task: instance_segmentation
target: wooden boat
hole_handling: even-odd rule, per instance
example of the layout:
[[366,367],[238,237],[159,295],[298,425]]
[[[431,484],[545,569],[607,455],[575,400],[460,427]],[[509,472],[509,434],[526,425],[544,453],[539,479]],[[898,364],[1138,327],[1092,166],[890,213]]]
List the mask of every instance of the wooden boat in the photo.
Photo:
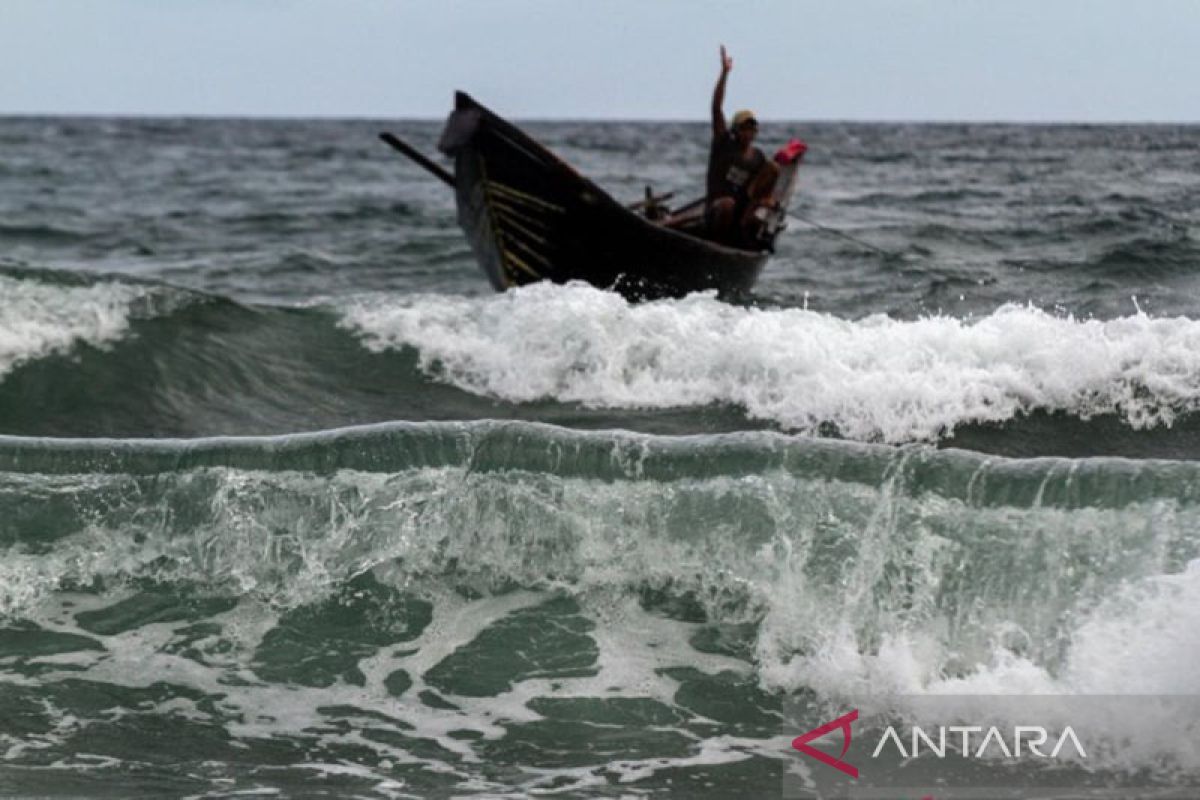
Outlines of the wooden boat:
[[672,214],[648,188],[646,199],[627,208],[521,130],[460,91],[439,142],[439,149],[454,159],[455,172],[451,175],[388,133],[382,135],[385,140],[421,163],[455,188],[459,221],[485,274],[497,291],[542,280],[557,282],[580,280],[639,300],[683,295],[694,291],[715,290],[722,295],[734,295],[750,290],[771,254],[775,236],[781,228],[795,170],[785,168],[776,184],[776,195],[784,200],[764,225],[764,235],[750,246],[732,246],[707,239],[703,198]]

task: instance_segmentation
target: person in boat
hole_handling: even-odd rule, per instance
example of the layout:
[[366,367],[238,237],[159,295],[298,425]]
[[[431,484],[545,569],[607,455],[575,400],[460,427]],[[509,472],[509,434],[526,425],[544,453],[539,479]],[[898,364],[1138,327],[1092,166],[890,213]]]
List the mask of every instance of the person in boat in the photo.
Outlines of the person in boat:
[[753,241],[759,223],[755,215],[758,208],[768,203],[779,167],[754,145],[759,123],[751,110],[741,110],[735,113],[730,124],[726,122],[723,107],[727,79],[734,63],[722,44],[720,48],[721,70],[712,98],[712,139],[707,174],[706,197],[706,219],[711,233],[717,240],[739,244]]

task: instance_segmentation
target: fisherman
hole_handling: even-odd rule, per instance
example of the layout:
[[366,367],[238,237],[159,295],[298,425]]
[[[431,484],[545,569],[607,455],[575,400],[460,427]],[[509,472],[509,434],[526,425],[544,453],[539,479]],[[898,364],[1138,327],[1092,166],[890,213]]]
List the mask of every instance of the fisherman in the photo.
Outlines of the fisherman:
[[732,244],[753,242],[759,222],[754,215],[759,207],[769,204],[771,191],[780,170],[778,166],[753,144],[758,128],[758,123],[752,111],[742,109],[734,114],[731,127],[727,125],[722,108],[728,74],[732,68],[733,63],[723,44],[720,48],[721,72],[713,93],[712,106],[712,122],[713,134],[707,173],[706,220],[714,239]]

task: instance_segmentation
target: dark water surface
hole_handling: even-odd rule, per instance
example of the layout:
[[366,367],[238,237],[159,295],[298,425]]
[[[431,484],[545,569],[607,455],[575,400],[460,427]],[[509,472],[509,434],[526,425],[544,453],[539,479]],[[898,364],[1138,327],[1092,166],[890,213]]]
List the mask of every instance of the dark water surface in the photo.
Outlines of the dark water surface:
[[[704,295],[638,306],[585,286],[539,286],[495,296],[471,257],[445,187],[374,139],[386,127],[432,155],[439,125],[423,122],[0,118],[0,795],[32,796],[688,797],[779,796],[785,772],[800,774],[782,705],[810,703],[815,717],[888,693],[1199,694],[1200,606],[1200,127],[765,123],[766,146],[798,133],[810,143],[796,213],[883,250],[884,254],[794,220],[753,296],[726,302]],[[619,198],[638,198],[646,183],[690,197],[703,185],[705,126],[638,123],[531,123],[527,129]],[[1191,749],[1164,747],[1119,766],[1164,780],[1200,772]]]

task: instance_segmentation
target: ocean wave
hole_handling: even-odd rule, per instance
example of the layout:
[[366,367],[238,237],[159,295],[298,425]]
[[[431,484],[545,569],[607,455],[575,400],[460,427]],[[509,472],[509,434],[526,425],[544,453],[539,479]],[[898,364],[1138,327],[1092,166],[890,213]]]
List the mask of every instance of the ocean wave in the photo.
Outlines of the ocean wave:
[[999,191],[962,188],[960,189],[928,189],[920,191],[899,193],[883,192],[872,192],[857,196],[840,199],[837,204],[850,206],[885,207],[908,206],[914,204],[955,204],[973,200],[995,200],[1003,198],[1004,194]]
[[5,240],[38,245],[74,244],[88,238],[92,233],[74,228],[70,228],[60,225],[52,225],[32,223],[25,224],[15,223],[0,224],[0,242]]
[[[803,309],[737,307],[704,296],[633,306],[615,295],[580,286],[537,286],[497,296],[379,295],[298,309],[243,305],[221,297],[128,279],[0,268],[0,408],[7,433],[82,436],[161,436],[274,433],[395,419],[467,419],[506,416],[687,433],[757,423],[793,433],[887,443],[954,441],[973,432],[1002,429],[1016,435],[984,447],[1010,453],[1144,452],[1175,456],[1190,452],[1200,399],[1200,324],[1184,318],[1153,318],[1142,314],[1110,320],[1080,320],[1013,305],[976,319],[937,317],[905,321],[878,315],[854,321]],[[1111,446],[1079,449],[1074,439],[1082,426],[1112,439]],[[934,291],[949,291],[964,275],[935,280]],[[1022,438],[1022,430],[1051,432]]]
[[157,292],[149,286],[114,280],[80,280],[44,272],[32,279],[29,273],[7,270],[0,273],[0,378],[23,363],[55,354],[63,354],[82,344],[104,348],[128,334],[131,320]]
[[426,373],[466,391],[518,403],[550,399],[605,408],[663,408],[731,404],[793,432],[822,433],[831,428],[847,438],[895,443],[934,440],[966,423],[1004,423],[1035,410],[1062,411],[1083,419],[1113,413],[1135,429],[1172,424],[1180,414],[1200,409],[1200,323],[1185,318],[1157,319],[1142,314],[1111,320],[1082,320],[1011,305],[972,321],[939,316],[904,322],[879,315],[852,321],[805,309],[736,308],[701,294],[678,301],[633,305],[610,293],[579,286],[537,285],[487,298],[432,295],[364,298],[342,307],[343,322],[373,351],[414,348]]
[[1131,239],[1105,249],[1088,264],[1090,273],[1116,277],[1132,277],[1148,280],[1163,280],[1180,275],[1190,275],[1200,261],[1200,248],[1189,236],[1176,234],[1169,240],[1142,238]]
[[273,432],[320,425],[311,418],[336,392],[337,375],[329,376],[328,361],[343,362],[340,352],[361,353],[347,334],[336,330],[330,317],[319,311],[248,306],[223,297],[152,282],[19,267],[1,267],[0,272],[0,424],[5,432],[72,436],[119,435],[188,435],[251,431]]
[[[1001,651],[1026,659],[1048,676],[1106,686],[1089,657],[1097,637],[1125,636],[1120,604],[1098,624],[1097,616],[1122,586],[1181,571],[1200,554],[1200,467],[1187,462],[987,458],[961,451],[886,447],[754,433],[667,438],[618,432],[581,433],[529,423],[395,424],[299,436],[177,441],[76,441],[0,438],[0,513],[5,520],[0,565],[0,612],[19,616],[58,591],[149,580],[191,586],[288,608],[318,602],[364,571],[382,570],[401,586],[490,593],[517,586],[589,596],[597,592],[657,592],[689,600],[713,623],[759,625],[755,657],[765,684],[793,690],[805,685],[841,697],[873,684],[887,668],[897,689],[932,689],[947,679],[980,679]],[[912,670],[895,670],[890,655],[907,651]]]

